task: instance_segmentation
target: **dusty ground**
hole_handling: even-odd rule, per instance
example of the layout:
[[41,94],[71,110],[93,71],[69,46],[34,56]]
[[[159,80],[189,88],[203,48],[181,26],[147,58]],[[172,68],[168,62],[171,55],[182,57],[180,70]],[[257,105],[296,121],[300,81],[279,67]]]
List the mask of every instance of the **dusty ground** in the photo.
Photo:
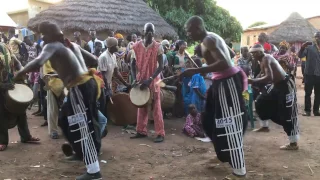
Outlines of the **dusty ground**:
[[[110,133],[103,141],[103,145],[102,149],[104,153],[99,160],[106,160],[108,163],[101,163],[101,167],[104,179],[113,180],[187,180],[218,180],[230,174],[231,170],[228,164],[222,164],[214,169],[206,162],[215,154],[211,143],[203,143],[187,137],[181,133],[181,128],[183,123],[183,119],[170,119],[165,121],[166,131],[167,135],[164,143],[160,144],[154,144],[151,138],[140,140],[129,140],[130,135],[122,132],[120,127],[110,126]],[[278,147],[288,142],[287,138],[281,127],[271,123],[271,132],[266,134],[257,134],[248,129],[245,138],[245,157],[248,173],[247,179],[252,180],[320,180],[320,119],[313,117],[307,118],[300,116],[301,133],[300,150],[295,152],[290,152],[280,151]],[[29,145],[14,143],[19,140],[17,129],[10,130],[10,144],[8,150],[0,153],[0,180],[5,179],[51,180],[60,179],[72,179],[85,171],[83,163],[67,163],[63,161],[63,156],[60,147],[64,140],[53,140],[49,139],[46,128],[38,127],[43,122],[40,118],[36,118],[29,115],[29,126],[33,135],[41,138],[43,142],[39,145]],[[301,115],[304,92],[300,87],[298,95]],[[301,84],[300,79],[297,84]],[[36,167],[31,166],[41,165]],[[140,144],[147,144],[147,146]]]

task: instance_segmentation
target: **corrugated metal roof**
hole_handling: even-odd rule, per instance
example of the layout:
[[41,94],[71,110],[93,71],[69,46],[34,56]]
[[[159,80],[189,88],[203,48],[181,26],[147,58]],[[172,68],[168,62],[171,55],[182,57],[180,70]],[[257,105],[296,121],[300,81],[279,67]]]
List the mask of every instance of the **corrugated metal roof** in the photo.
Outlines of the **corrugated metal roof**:
[[0,28],[1,26],[4,27],[17,27],[17,24],[10,18],[6,12],[0,9]]

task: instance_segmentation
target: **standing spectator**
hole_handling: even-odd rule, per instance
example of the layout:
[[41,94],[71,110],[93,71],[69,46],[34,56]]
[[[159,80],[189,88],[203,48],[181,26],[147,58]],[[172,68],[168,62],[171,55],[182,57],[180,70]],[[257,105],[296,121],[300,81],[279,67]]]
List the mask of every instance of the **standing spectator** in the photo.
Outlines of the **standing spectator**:
[[311,96],[313,89],[315,95],[314,97],[313,112],[315,116],[320,116],[319,110],[320,102],[320,58],[319,54],[320,50],[319,45],[320,47],[320,32],[316,32],[314,36],[315,37],[315,41],[314,43],[308,42],[304,43],[301,48],[299,52],[299,57],[301,58],[306,57],[305,72],[304,70],[305,78],[305,112],[302,116],[311,116]]
[[92,54],[95,52],[95,42],[101,42],[102,44],[102,49],[106,48],[105,47],[103,41],[98,40],[96,36],[96,31],[94,29],[90,28],[89,30],[89,34],[91,39],[88,43],[88,45],[90,49]]

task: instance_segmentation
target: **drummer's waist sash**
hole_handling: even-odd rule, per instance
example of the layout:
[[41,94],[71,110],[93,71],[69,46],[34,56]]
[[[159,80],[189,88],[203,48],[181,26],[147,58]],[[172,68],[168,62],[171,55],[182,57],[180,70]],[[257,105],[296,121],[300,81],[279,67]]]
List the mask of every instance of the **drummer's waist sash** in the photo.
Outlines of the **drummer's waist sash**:
[[84,74],[81,75],[73,80],[74,81],[69,82],[67,86],[65,86],[69,89],[73,87],[75,87],[84,84],[90,80],[90,78],[91,80],[93,77],[97,84],[97,97],[96,99],[98,100],[101,94],[101,86],[103,82],[103,80],[98,76],[94,74],[95,72],[95,70],[93,69],[89,69],[89,71]]
[[64,86],[62,80],[60,78],[56,78],[54,77],[50,79],[48,83],[48,85],[49,89],[53,92],[56,97],[60,97],[64,89]]

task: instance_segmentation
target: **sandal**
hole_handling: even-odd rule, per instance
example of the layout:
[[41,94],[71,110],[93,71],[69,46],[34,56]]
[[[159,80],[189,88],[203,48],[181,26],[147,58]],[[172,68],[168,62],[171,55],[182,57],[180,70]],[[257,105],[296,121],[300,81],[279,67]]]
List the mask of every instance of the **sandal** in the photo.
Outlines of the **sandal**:
[[21,141],[21,143],[32,143],[30,144],[35,143],[39,143],[40,139],[35,137],[31,137],[30,139],[25,141]]
[[299,148],[300,147],[296,144],[294,145],[290,144],[286,144],[286,145],[280,147],[280,150],[298,150]]
[[59,136],[57,132],[53,132],[51,135],[51,138],[54,139],[59,139]]
[[7,149],[7,145],[0,144],[0,152],[3,151],[5,151]]

